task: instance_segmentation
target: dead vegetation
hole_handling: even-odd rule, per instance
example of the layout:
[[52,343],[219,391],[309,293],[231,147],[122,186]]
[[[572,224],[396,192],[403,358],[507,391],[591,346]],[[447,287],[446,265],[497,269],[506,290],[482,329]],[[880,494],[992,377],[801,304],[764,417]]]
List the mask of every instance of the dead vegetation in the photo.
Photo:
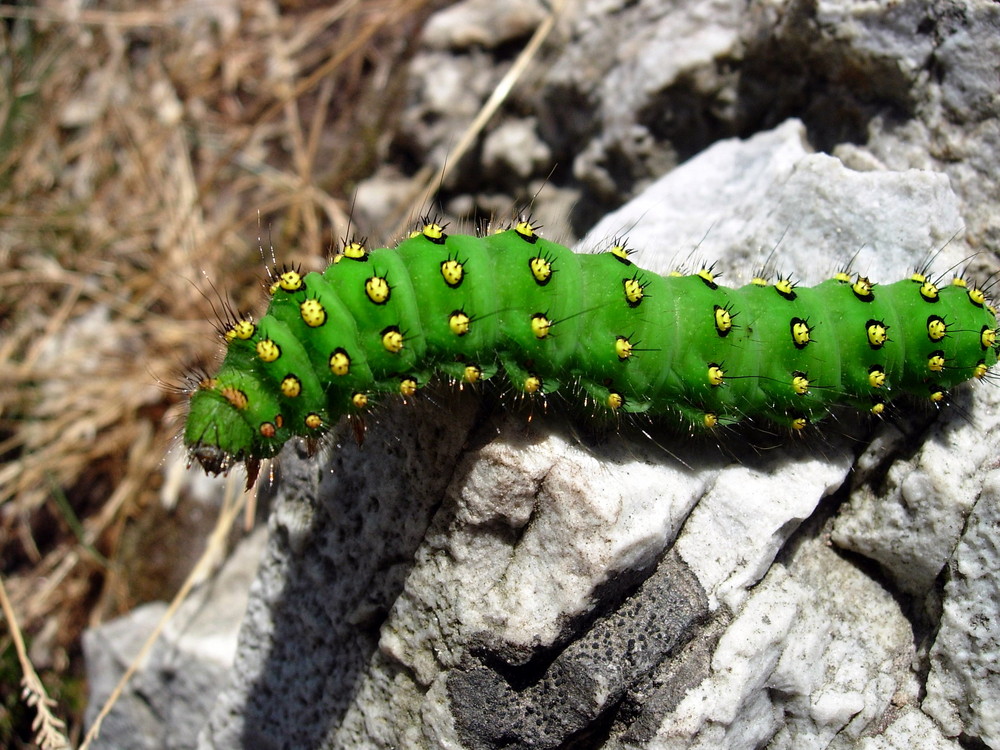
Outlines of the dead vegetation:
[[[185,368],[217,357],[209,279],[244,310],[260,304],[260,245],[279,247],[282,260],[319,268],[347,224],[351,191],[382,154],[404,96],[405,66],[425,17],[443,0],[232,0],[207,4],[162,0],[153,11],[129,1],[82,4],[65,0],[42,1],[33,5],[0,5],[0,367],[0,530],[9,625],[15,616],[28,644],[19,648],[16,626],[0,634],[3,678],[0,682],[0,744],[15,747],[44,730],[53,748],[62,734],[57,717],[67,718],[69,741],[79,740],[82,703],[79,639],[82,629],[128,610],[152,594],[130,578],[120,552],[129,526],[156,504],[182,393],[157,381],[180,383]],[[53,721],[31,730],[38,705],[51,707]],[[25,698],[16,685],[29,658],[40,679],[27,677]]]

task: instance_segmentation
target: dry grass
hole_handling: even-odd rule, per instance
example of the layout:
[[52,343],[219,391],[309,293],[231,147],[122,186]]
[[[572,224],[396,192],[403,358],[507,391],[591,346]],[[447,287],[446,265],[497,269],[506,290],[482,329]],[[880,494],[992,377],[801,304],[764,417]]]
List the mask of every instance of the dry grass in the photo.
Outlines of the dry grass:
[[[438,0],[234,0],[209,4],[162,0],[154,10],[132,10],[130,2],[108,2],[83,10],[73,0],[53,0],[30,6],[0,5],[0,368],[0,536],[6,592],[41,680],[58,702],[54,714],[69,717],[69,738],[79,738],[79,637],[83,628],[132,608],[138,601],[121,556],[122,538],[132,520],[158,501],[165,453],[176,425],[169,422],[182,396],[156,382],[174,379],[193,362],[214,360],[220,344],[207,334],[212,304],[194,285],[212,279],[244,310],[259,304],[259,236],[281,249],[282,260],[321,266],[338,232],[344,232],[352,187],[376,164],[402,99],[403,73],[420,25]],[[16,687],[0,683],[0,743],[17,746],[37,712],[19,700]],[[17,628],[0,638],[4,674],[8,673]],[[45,693],[35,689],[32,704],[47,706]]]

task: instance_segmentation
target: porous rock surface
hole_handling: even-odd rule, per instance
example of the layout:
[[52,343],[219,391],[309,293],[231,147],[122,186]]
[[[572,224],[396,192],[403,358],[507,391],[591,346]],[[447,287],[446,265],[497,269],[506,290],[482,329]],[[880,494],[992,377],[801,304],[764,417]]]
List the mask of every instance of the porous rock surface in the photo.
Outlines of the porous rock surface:
[[[232,669],[197,742],[203,748],[857,748],[862,750],[1000,747],[1000,599],[998,595],[1000,392],[987,383],[960,391],[941,413],[911,403],[877,426],[843,415],[804,440],[757,433],[713,440],[639,431],[593,435],[584,420],[516,410],[473,394],[439,389],[415,407],[385,409],[360,450],[347,434],[321,462],[285,451],[267,545],[251,593]],[[445,185],[445,208],[499,210],[538,193],[532,212],[559,242],[590,228],[578,249],[596,249],[625,233],[640,265],[656,270],[715,262],[725,284],[738,285],[763,266],[813,284],[846,264],[878,281],[894,280],[929,260],[942,275],[966,267],[986,279],[998,248],[1000,5],[983,2],[864,3],[580,0],[570,3],[529,83],[516,89],[504,115]],[[394,147],[421,163],[440,163],[510,63],[510,51],[546,13],[545,3],[468,0],[432,19],[425,51],[413,62],[413,99]],[[392,170],[381,173],[358,195],[358,213],[380,222],[393,184]],[[633,195],[635,199],[591,228],[594,219]]]

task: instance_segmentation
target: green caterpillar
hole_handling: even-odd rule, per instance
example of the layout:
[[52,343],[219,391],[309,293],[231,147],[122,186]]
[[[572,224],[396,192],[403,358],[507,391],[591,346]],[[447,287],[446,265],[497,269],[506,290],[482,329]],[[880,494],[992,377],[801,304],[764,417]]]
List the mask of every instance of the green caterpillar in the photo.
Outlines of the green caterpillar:
[[942,403],[949,387],[986,375],[998,357],[997,318],[983,291],[959,278],[939,289],[923,272],[884,287],[843,271],[815,287],[799,287],[786,277],[772,283],[759,277],[737,290],[717,285],[711,267],[690,275],[661,276],[636,267],[621,243],[597,254],[580,254],[540,237],[529,221],[489,236],[448,235],[438,223],[428,220],[394,249],[371,249],[350,241],[323,274],[286,270],[275,277],[269,311],[256,324],[248,318],[230,320],[223,333],[229,350],[217,376],[203,379],[192,393],[184,440],[192,455],[208,471],[216,474],[245,461],[253,474],[261,459],[274,456],[291,436],[319,438],[344,414],[361,414],[383,393],[411,396],[438,373],[467,384],[491,377],[502,367],[513,388],[525,394],[550,394],[567,385],[577,386],[586,402],[612,414],[644,412],[699,430],[759,418],[799,431],[827,414],[832,406],[846,405],[881,414],[892,399],[904,393]]

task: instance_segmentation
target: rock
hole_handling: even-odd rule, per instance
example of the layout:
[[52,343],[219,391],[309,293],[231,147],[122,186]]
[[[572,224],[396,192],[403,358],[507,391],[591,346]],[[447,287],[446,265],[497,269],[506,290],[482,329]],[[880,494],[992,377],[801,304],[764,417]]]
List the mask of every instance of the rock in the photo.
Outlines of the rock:
[[[365,689],[361,675],[378,639],[378,628],[398,596],[410,564],[444,490],[475,413],[475,404],[466,393],[464,399],[452,395],[448,422],[428,418],[436,410],[427,404],[408,410],[416,419],[405,423],[396,419],[399,405],[369,430],[363,452],[350,437],[333,451],[330,467],[286,453],[280,465],[282,494],[269,519],[270,545],[265,553],[248,610],[234,673],[242,676],[218,701],[202,746],[265,746],[269,743],[314,747],[351,702],[351,694],[341,692],[337,685]],[[340,497],[336,503],[319,500],[324,497]],[[406,674],[396,675],[404,683],[410,680]]]
[[[891,579],[828,546],[839,491],[850,476],[858,435],[845,421],[805,442],[705,442],[625,434],[582,440],[556,417],[500,416],[470,396],[443,389],[431,398],[439,405],[387,410],[361,449],[345,441],[324,465],[285,453],[269,542],[241,636],[236,668],[200,739],[201,747],[555,747],[583,739],[604,747],[856,747],[882,736],[888,744],[925,727],[913,624]],[[592,249],[627,231],[639,263],[662,269],[710,257],[734,284],[777,256],[783,268],[800,268],[803,282],[817,281],[848,262],[879,279],[896,278],[943,246],[935,262],[946,268],[963,256],[958,244],[946,245],[961,217],[947,178],[928,172],[852,172],[830,156],[807,153],[802,125],[791,122],[746,141],[723,141],[660,180],[625,209],[602,220],[581,246]],[[996,439],[962,423],[960,412],[946,428],[954,454],[967,457],[943,489],[956,492],[976,481],[977,457],[996,450]],[[926,543],[945,562],[955,534],[941,534]],[[953,746],[940,731],[920,736],[926,747]],[[962,733],[979,725],[967,713],[954,719]],[[957,498],[941,495],[939,506],[969,511]],[[960,698],[952,682],[944,704],[954,710]],[[983,389],[973,389],[967,405],[978,412]]]
[[483,144],[483,165],[489,170],[513,178],[520,184],[538,171],[541,166],[552,164],[552,155],[545,144],[536,135],[536,124],[532,119],[528,119],[507,121],[491,132]]
[[[1000,438],[1000,396],[994,388],[977,389],[973,402],[967,402],[968,393],[959,393],[956,408],[939,421],[926,427],[921,451],[909,455],[912,438],[898,429],[886,431],[858,460],[850,500],[833,527],[832,538],[835,543],[879,562],[893,578],[900,590],[922,599],[930,594],[963,535],[974,507],[978,504],[984,475],[995,459],[995,444]],[[975,424],[970,427],[961,413],[963,409],[971,410]],[[919,424],[908,429],[924,430]]]
[[[84,632],[83,647],[87,668],[89,699],[86,722],[90,727],[128,665],[133,660],[167,608],[167,604],[158,602],[138,607],[127,615]],[[149,706],[135,694],[136,681],[130,689],[130,694],[122,696],[102,723],[100,735],[95,744],[99,747],[110,748],[121,747],[131,741],[133,747],[154,750],[161,744],[163,733],[163,722],[159,712]],[[180,727],[179,736],[190,738],[198,732],[198,720],[194,726]],[[217,677],[223,678],[224,673],[220,669]]]
[[[530,76],[512,91],[504,110],[517,119],[534,118],[542,147],[552,153],[552,163],[537,162],[518,190],[504,173],[484,174],[475,155],[467,158],[446,184],[447,191],[472,194],[460,206],[481,207],[474,195],[509,192],[509,206],[529,202],[538,179],[558,188],[582,189],[572,220],[578,232],[681,162],[720,139],[768,130],[792,116],[804,121],[808,142],[858,168],[900,171],[915,167],[945,173],[960,199],[964,230],[974,248],[1000,248],[1000,222],[992,208],[998,185],[1000,106],[994,72],[1000,37],[1000,8],[991,3],[906,0],[885,6],[836,0],[819,4],[798,0],[753,4],[748,8],[720,0],[668,4],[658,0],[583,0],[568,6]],[[442,165],[463,130],[509,68],[508,53],[490,42],[462,44],[451,37],[476,38],[470,26],[479,22],[484,40],[524,26],[485,20],[482,4],[468,2],[432,20],[434,43],[415,60],[410,107],[396,142],[416,164]],[[527,2],[511,5],[510,18],[534,18]],[[483,142],[505,121],[502,117],[485,130]]]
[[927,715],[912,707],[904,707],[893,718],[880,735],[863,737],[853,746],[860,750],[957,750],[963,746],[955,740],[946,739],[940,729]]
[[530,36],[547,15],[546,5],[538,0],[509,0],[503,3],[497,3],[492,0],[462,0],[434,14],[424,28],[423,41],[428,48],[456,51],[476,47],[492,49]]
[[850,49],[858,48],[868,60],[877,58],[905,74],[896,98],[905,105],[902,113],[871,109],[863,139],[856,139],[857,147],[888,169],[923,168],[945,173],[960,199],[966,237],[974,248],[995,251],[1000,244],[1000,219],[990,205],[997,189],[1000,99],[995,84],[995,61],[1000,54],[1000,7],[987,3],[969,3],[959,7],[946,2],[923,3],[911,1],[896,4],[889,13],[848,3],[824,4],[831,31],[841,31],[841,21],[849,20]]
[[721,137],[736,134],[735,127],[724,119],[733,97],[725,92],[735,84],[735,78],[723,62],[738,55],[744,13],[738,4],[714,0],[675,4],[644,0],[637,2],[590,0],[577,5],[569,15],[573,43],[554,52],[544,94],[552,97],[554,106],[544,109],[541,131],[554,142],[553,153],[574,153],[573,175],[608,206],[619,204],[621,199]]
[[[1000,526],[1000,475],[994,467],[983,479],[981,492],[977,493],[973,510],[949,564],[949,578],[945,586],[941,622],[930,656],[931,671],[927,679],[927,696],[922,705],[924,711],[939,722],[948,736],[963,734],[980,738],[990,748],[1000,747],[1000,592],[1000,547],[997,543]],[[995,466],[995,459],[989,458],[989,466]]]
[[[262,529],[243,541],[215,579],[195,590],[167,625],[162,636],[101,725],[101,731],[92,748],[178,749],[195,747],[196,738],[221,687],[225,684],[236,650],[236,634],[243,620],[250,584],[266,539]],[[168,607],[157,601],[137,608],[127,615],[84,632],[83,644],[90,695],[85,723],[90,726],[128,665],[132,662]]]

